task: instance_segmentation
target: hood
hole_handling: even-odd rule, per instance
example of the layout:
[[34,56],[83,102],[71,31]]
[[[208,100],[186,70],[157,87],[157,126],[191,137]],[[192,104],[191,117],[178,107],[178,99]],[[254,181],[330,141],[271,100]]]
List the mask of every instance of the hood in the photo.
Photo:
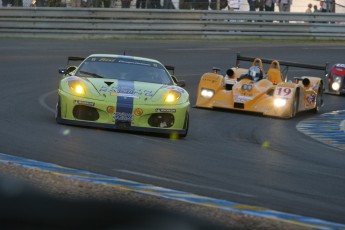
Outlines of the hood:
[[169,86],[161,84],[147,82],[131,81],[117,80],[111,79],[91,78],[87,78],[86,81],[93,85],[93,86],[98,92],[101,95],[107,100],[111,101],[118,97],[123,97],[132,98],[136,101],[140,103],[141,102],[145,103],[152,102],[159,102],[164,98],[166,93],[170,90],[175,90],[177,89],[185,91],[181,88],[176,86]]
[[267,81],[268,80],[262,80],[256,83],[250,80],[246,79],[244,79],[234,85],[233,88],[234,102],[243,103],[245,103],[249,101],[252,101],[266,93],[268,89],[272,87],[272,83]]
[[342,77],[344,77],[345,75],[345,64],[337,64],[333,66],[331,70],[331,74],[332,76],[335,75]]

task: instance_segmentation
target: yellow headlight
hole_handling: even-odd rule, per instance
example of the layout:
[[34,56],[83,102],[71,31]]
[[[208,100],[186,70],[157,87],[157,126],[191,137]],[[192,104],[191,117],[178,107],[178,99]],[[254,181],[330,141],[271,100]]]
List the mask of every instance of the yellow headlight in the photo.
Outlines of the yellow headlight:
[[74,91],[78,94],[84,94],[85,92],[85,91],[82,85],[77,85],[74,90],[76,90]]
[[179,92],[175,91],[171,91],[166,95],[165,102],[166,102],[170,103],[175,102],[180,98],[181,94]]
[[83,85],[78,81],[69,81],[68,84],[72,91],[77,94],[81,95],[85,94],[85,89]]

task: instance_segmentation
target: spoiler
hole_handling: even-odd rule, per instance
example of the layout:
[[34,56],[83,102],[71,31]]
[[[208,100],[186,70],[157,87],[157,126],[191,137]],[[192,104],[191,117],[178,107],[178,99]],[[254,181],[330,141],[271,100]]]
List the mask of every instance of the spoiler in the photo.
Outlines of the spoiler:
[[83,57],[77,57],[71,56],[69,57],[68,58],[67,65],[68,65],[70,61],[83,61],[86,59]]
[[171,66],[165,65],[165,67],[169,72],[171,75],[174,75],[175,71],[175,67],[173,66]]
[[[304,68],[309,69],[321,70],[325,71],[326,74],[329,67],[329,63],[326,63],[325,66],[319,65],[315,65],[299,63],[284,61],[280,60],[276,60],[274,61],[278,61],[281,66],[292,67]],[[239,66],[239,62],[242,61],[246,61],[253,62],[255,58],[254,57],[250,57],[242,56],[238,53],[237,52],[236,61],[236,65],[237,69]],[[270,64],[275,60],[271,59],[267,59],[263,58],[263,59],[260,58],[262,62],[263,63],[268,64]]]

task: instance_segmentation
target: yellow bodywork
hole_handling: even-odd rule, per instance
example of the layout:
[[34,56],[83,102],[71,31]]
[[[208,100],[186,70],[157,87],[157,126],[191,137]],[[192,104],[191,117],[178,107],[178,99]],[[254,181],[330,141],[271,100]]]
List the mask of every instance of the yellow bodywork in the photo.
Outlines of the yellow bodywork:
[[[295,82],[287,82],[283,81],[280,69],[279,62],[273,61],[269,69],[266,74],[266,78],[254,83],[251,79],[240,77],[247,73],[249,69],[237,68],[232,68],[233,72],[233,76],[223,76],[217,73],[206,73],[202,75],[199,84],[197,96],[196,106],[203,108],[221,108],[234,110],[254,112],[269,116],[287,118],[291,118],[298,112],[306,110],[316,109],[318,93],[322,83],[321,79],[317,77],[301,77]],[[262,64],[259,59],[255,59],[252,65],[258,65],[262,70]],[[305,82],[310,83],[305,86]],[[306,78],[309,80],[302,81]]]

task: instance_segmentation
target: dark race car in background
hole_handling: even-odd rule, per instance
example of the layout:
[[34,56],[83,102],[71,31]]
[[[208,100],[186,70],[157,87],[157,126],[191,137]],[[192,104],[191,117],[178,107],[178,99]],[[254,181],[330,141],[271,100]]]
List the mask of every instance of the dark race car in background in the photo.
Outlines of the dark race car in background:
[[331,69],[326,76],[325,87],[325,93],[335,94],[339,95],[341,94],[345,94],[345,64],[335,64]]

